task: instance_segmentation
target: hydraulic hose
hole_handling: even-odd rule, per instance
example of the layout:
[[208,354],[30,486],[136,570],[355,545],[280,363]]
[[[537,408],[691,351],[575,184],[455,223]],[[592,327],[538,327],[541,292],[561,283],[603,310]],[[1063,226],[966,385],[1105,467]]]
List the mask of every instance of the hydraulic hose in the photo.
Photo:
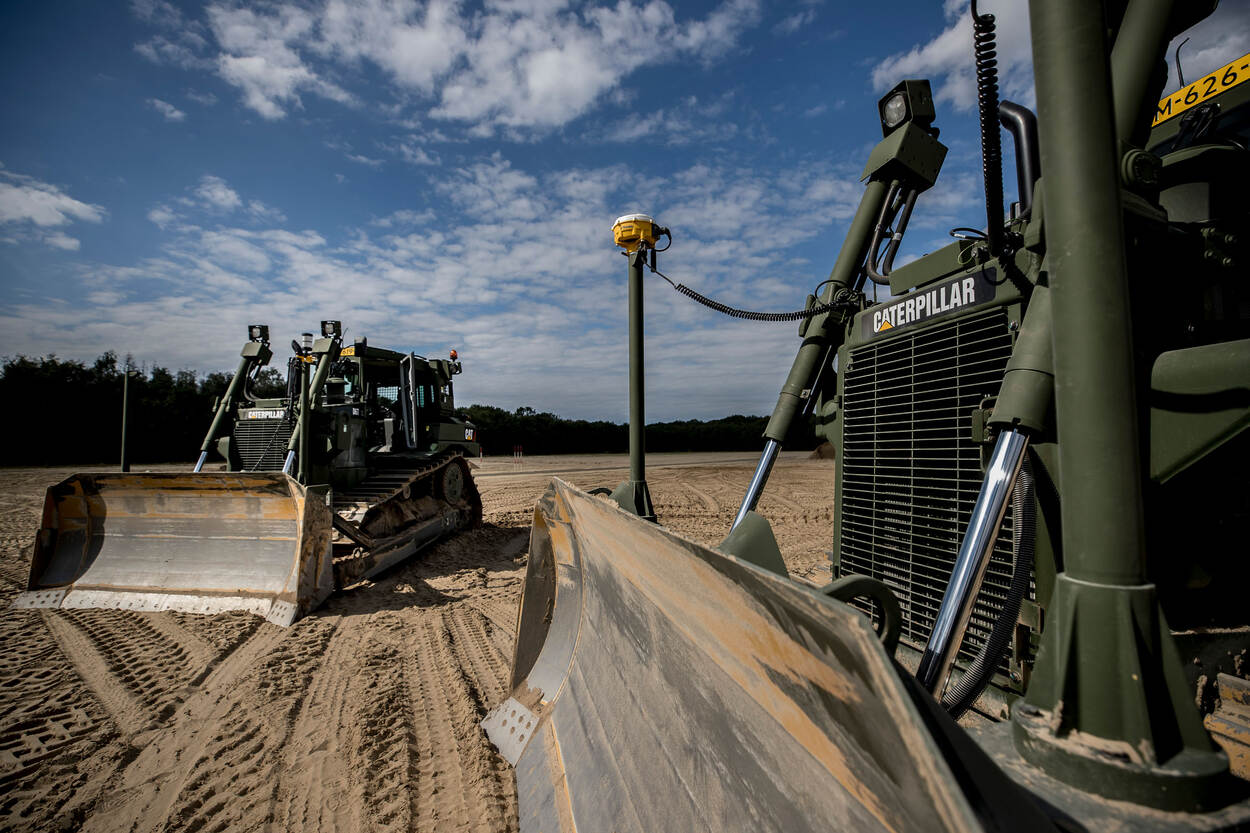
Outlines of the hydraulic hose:
[[1027,594],[1033,571],[1035,522],[1034,485],[1030,456],[1026,452],[1013,491],[1012,499],[1015,511],[1015,551],[1013,573],[1009,591],[988,638],[975,658],[959,679],[950,686],[942,698],[942,706],[955,718],[961,716],[975,701],[989,683],[1003,654],[1010,644],[1023,600]]

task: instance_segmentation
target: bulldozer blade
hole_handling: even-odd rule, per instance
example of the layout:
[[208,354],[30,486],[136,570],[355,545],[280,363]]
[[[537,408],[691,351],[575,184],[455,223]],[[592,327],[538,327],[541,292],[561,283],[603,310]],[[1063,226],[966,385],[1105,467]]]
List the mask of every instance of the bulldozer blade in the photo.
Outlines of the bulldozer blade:
[[323,498],[282,473],[211,473],[77,474],[48,489],[33,553],[28,589],[17,597],[13,607],[111,608],[213,613],[230,610],[247,610],[279,625],[288,625],[320,604],[334,589],[331,556],[332,518]]
[[556,479],[536,506],[514,654],[512,695],[482,721],[489,737],[516,769],[521,831],[778,830],[981,830],[977,815],[942,753],[934,716],[904,683],[864,615],[811,589],[658,527]]

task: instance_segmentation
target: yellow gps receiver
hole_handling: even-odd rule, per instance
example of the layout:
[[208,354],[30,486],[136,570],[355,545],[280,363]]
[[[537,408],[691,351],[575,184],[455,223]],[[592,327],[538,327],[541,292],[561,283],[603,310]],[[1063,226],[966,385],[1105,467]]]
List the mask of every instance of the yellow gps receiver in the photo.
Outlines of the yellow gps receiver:
[[616,218],[613,227],[614,242],[628,252],[636,251],[642,244],[653,248],[659,237],[663,235],[664,231],[651,217],[645,214],[629,214]]

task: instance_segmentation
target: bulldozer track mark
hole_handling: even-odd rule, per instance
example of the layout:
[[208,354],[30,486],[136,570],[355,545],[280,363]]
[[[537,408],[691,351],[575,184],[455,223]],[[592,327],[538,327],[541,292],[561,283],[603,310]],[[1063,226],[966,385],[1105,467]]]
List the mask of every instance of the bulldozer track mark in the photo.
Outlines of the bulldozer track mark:
[[319,619],[300,625],[304,639],[281,639],[287,632],[270,624],[259,629],[258,634],[277,632],[276,638],[251,639],[229,659],[206,678],[196,702],[181,712],[180,719],[192,724],[203,723],[195,738],[176,754],[182,764],[145,797],[151,803],[141,818],[153,820],[158,825],[147,829],[221,831],[239,829],[258,829],[272,822],[277,804],[282,764],[300,710],[309,693],[327,646],[337,630],[338,622]]
[[262,620],[251,614],[236,611],[221,613],[210,616],[170,611],[169,617],[179,628],[208,645],[215,651],[224,652],[233,650],[256,631],[262,624]]
[[681,485],[691,494],[702,502],[704,511],[715,515],[720,514],[723,510],[720,502],[711,495],[695,486],[690,480],[684,480]]
[[[6,647],[0,655],[0,678],[7,683],[0,687],[0,829],[43,831],[53,826],[53,819],[67,807],[89,806],[98,792],[98,780],[83,773],[79,764],[94,760],[116,735],[114,721],[66,662],[59,645],[39,614],[33,611],[9,611],[0,623],[0,636]],[[64,788],[70,783],[77,785],[72,791]]]
[[415,784],[418,779],[417,758],[413,753],[416,743],[413,695],[403,674],[389,673],[407,660],[398,639],[383,638],[368,645],[362,653],[362,660],[357,679],[360,689],[355,695],[356,712],[352,727],[351,751],[354,771],[370,773],[360,784],[361,797],[370,828],[381,831],[419,829],[414,821],[417,813]]
[[12,566],[9,564],[0,564],[0,580],[5,586],[4,591],[12,590],[19,591],[25,590],[27,584],[26,573],[29,568],[26,564]]
[[473,607],[466,610],[462,607],[457,615],[445,618],[444,623],[451,650],[456,659],[455,667],[459,668],[469,684],[470,694],[483,717],[489,706],[502,701],[508,695],[504,688],[509,677],[508,660],[490,637],[491,626],[488,619]]
[[[439,542],[418,558],[349,593],[336,594],[323,609],[287,630],[240,611],[206,616],[179,612],[88,611],[54,612],[9,610],[0,620],[0,828],[36,832],[66,826],[94,833],[253,830],[330,831],[479,830],[499,833],[518,829],[513,772],[487,741],[477,723],[479,712],[499,700],[508,676],[534,498],[549,477],[488,485],[486,526]],[[732,488],[705,470],[656,469],[654,487],[666,499],[690,481],[721,508],[714,517],[703,498],[675,499],[665,523],[707,541],[724,532],[727,516],[748,476],[736,468]],[[0,531],[0,599],[30,570],[24,552],[38,523],[45,474],[40,472],[40,501],[4,512],[11,525]],[[148,692],[140,692],[107,665],[106,646],[120,655],[138,650],[131,674],[160,668],[159,654],[183,650],[187,659]],[[781,535],[787,562],[799,540],[822,532],[808,522],[796,536]],[[774,474],[790,498],[800,498],[780,465]],[[173,713],[143,732],[168,701]],[[55,637],[63,631],[74,644],[67,652]],[[99,646],[76,622],[94,626]],[[822,537],[817,548],[822,564],[829,537]]]
[[496,830],[516,828],[515,793],[508,788],[511,776],[479,726],[478,706],[465,671],[457,666],[444,611],[437,611],[429,620],[404,667],[406,682],[428,708],[415,711],[419,777],[417,781],[417,829]]
[[157,614],[144,614],[144,624],[173,643],[182,647],[185,652],[189,667],[208,667],[215,661],[219,652],[217,648],[192,631],[185,627],[175,619]]
[[313,674],[307,693],[299,703],[282,757],[281,772],[300,773],[297,777],[279,779],[274,810],[268,815],[274,820],[271,829],[285,831],[353,830],[360,827],[351,794],[356,778],[338,740],[350,702],[350,688],[359,662],[357,654],[362,634],[359,629],[346,627],[340,623],[329,639],[317,670]]
[[100,635],[94,635],[67,613],[40,611],[40,616],[57,643],[69,666],[76,671],[81,681],[108,714],[118,732],[125,736],[132,736],[150,727],[154,719],[150,703],[142,700],[133,683],[129,684],[117,676],[119,664],[115,654],[102,646]]
[[517,598],[520,592],[519,587],[506,598],[489,599],[484,602],[477,600],[469,600],[468,605],[483,617],[487,625],[486,634],[497,652],[502,656],[510,658],[516,624],[517,610]]

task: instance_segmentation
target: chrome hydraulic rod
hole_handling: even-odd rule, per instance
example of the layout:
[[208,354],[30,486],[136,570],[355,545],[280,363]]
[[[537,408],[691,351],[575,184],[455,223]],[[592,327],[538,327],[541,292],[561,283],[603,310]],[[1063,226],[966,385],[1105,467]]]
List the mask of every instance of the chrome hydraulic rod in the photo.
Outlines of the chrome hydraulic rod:
[[779,442],[771,438],[766,441],[764,449],[739,509],[730,530],[736,529],[745,518],[747,513],[755,509],[762,493],[781,447]]
[[245,345],[239,365],[219,403],[212,423],[201,446],[201,454],[192,472],[201,472],[210,450],[222,426],[253,363],[257,361],[252,348],[258,350],[260,346],[250,342]]
[[978,593],[1028,444],[1028,435],[1015,429],[1006,429],[999,436],[958,555],[932,631],[917,670],[916,677],[924,687],[936,696],[940,696],[948,677],[951,666],[962,641]]

